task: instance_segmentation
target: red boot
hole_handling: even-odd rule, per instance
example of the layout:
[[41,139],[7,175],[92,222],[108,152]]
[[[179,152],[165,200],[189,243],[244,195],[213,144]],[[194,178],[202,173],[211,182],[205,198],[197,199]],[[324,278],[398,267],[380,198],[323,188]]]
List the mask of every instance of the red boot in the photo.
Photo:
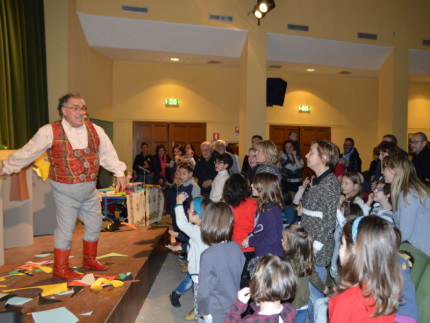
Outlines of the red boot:
[[83,240],[83,267],[92,269],[100,271],[105,271],[109,268],[108,267],[102,264],[96,259],[97,249],[97,245],[98,241],[87,241]]
[[56,277],[61,278],[67,280],[77,280],[82,278],[83,276],[71,270],[68,266],[68,262],[70,251],[71,250],[63,249],[54,249],[54,258],[53,275]]

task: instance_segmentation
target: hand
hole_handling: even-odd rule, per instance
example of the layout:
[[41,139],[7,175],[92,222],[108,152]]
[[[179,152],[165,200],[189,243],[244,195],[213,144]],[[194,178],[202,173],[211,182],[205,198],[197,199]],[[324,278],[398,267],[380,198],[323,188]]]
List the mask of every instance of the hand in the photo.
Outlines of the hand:
[[342,194],[341,193],[339,200],[339,204],[338,208],[340,208],[341,205],[345,202],[346,198],[346,196]]
[[210,187],[213,181],[209,179],[207,180],[202,183],[202,187],[205,188],[209,187],[209,185]]
[[239,301],[245,304],[247,304],[250,298],[250,288],[248,287],[246,287],[238,291],[238,295],[237,297]]
[[187,198],[185,194],[183,193],[181,193],[177,195],[176,199],[176,203],[178,204],[182,204],[186,199]]
[[179,233],[175,231],[171,230],[169,230],[168,233],[176,238],[178,237]]
[[295,150],[294,151],[293,149],[292,154],[295,158],[297,155],[297,151]]
[[310,184],[310,180],[309,177],[306,177],[304,181],[303,180],[303,185],[301,185],[305,188]]
[[117,177],[117,185],[116,190],[119,191],[124,191],[126,189],[126,185],[127,185],[125,176],[120,176],[122,177]]
[[371,185],[371,191],[373,192],[376,187],[378,183],[375,181],[373,181]]
[[325,286],[324,292],[323,290],[324,295],[327,295],[328,294],[330,290],[329,287]]
[[0,168],[0,178],[6,177],[8,174],[6,174],[3,168]]
[[366,203],[368,206],[371,206],[372,202],[373,204],[375,194],[373,193],[372,193],[368,195],[368,199]]
[[170,245],[166,245],[164,246],[174,252],[178,252],[182,250],[182,249],[181,245],[176,246]]
[[301,217],[303,213],[302,202],[300,201],[299,205],[297,207],[296,212],[297,210],[297,214],[300,218]]
[[242,243],[242,247],[245,249],[249,248],[249,236],[243,240]]

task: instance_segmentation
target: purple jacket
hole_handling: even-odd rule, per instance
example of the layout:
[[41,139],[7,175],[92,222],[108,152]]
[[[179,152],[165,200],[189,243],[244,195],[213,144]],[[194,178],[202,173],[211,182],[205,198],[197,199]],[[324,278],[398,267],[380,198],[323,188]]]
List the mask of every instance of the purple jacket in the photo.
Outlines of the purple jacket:
[[255,247],[255,256],[261,257],[269,253],[279,256],[283,256],[284,252],[281,243],[283,226],[282,217],[282,213],[278,206],[272,207],[271,205],[267,205],[264,212],[260,213],[257,209],[255,216],[254,232],[250,233],[249,246]]
[[284,323],[295,323],[296,319],[296,312],[294,308],[291,304],[287,303],[281,304],[283,308],[280,314],[268,315],[260,315],[259,312],[260,308],[254,303],[251,303],[251,306],[255,313],[245,316],[242,320],[241,315],[247,309],[247,305],[236,299],[232,306],[232,307],[228,314],[224,323],[233,323],[238,322],[257,323],[261,322],[270,323],[275,323],[279,322],[279,317],[281,317]]

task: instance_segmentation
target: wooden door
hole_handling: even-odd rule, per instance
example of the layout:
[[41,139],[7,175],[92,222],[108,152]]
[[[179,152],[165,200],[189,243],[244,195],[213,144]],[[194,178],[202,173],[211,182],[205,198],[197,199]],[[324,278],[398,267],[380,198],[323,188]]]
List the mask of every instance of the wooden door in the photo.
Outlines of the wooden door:
[[288,140],[288,134],[292,131],[293,131],[297,132],[298,136],[298,140],[300,143],[300,136],[299,127],[297,126],[284,126],[270,125],[269,130],[269,139],[273,141],[276,145],[279,151],[283,150],[283,145],[284,141]]
[[169,135],[169,128],[168,123],[154,122],[139,122],[135,121],[137,122],[133,122],[133,157],[141,151],[140,147],[143,142],[147,142],[150,148],[150,154],[154,155],[156,146],[160,144],[165,145],[167,154],[168,153]]
[[173,145],[181,145],[184,147],[186,143],[192,144],[194,148],[197,155],[201,156],[200,145],[202,142],[206,140],[206,123],[169,123],[169,143],[170,151]]

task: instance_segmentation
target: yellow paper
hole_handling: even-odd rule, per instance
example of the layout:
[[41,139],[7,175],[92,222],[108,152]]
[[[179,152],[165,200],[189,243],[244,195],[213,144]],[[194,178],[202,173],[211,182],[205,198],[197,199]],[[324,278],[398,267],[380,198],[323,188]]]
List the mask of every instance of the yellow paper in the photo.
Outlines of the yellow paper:
[[51,273],[53,270],[51,267],[43,266],[41,266],[37,267],[46,273]]
[[48,158],[46,152],[45,152],[37,159],[36,159],[34,163],[37,168],[33,168],[39,177],[41,177],[43,181],[45,181],[49,175],[50,164],[48,160]]
[[124,285],[124,282],[116,280],[113,280],[111,281],[105,278],[99,278],[91,285],[91,289],[95,290],[99,290],[103,289],[102,284],[107,285],[111,284],[111,285],[115,287],[115,288]]
[[59,283],[61,284],[44,285],[22,288],[6,290],[1,291],[5,293],[10,292],[18,290],[22,290],[35,288],[39,288],[43,290],[42,294],[40,295],[43,297],[59,293],[64,292],[68,290],[67,285],[67,283]]
[[6,278],[14,276],[25,275],[24,273],[17,273],[19,274],[8,275],[0,277],[0,281],[5,281],[6,279]]

